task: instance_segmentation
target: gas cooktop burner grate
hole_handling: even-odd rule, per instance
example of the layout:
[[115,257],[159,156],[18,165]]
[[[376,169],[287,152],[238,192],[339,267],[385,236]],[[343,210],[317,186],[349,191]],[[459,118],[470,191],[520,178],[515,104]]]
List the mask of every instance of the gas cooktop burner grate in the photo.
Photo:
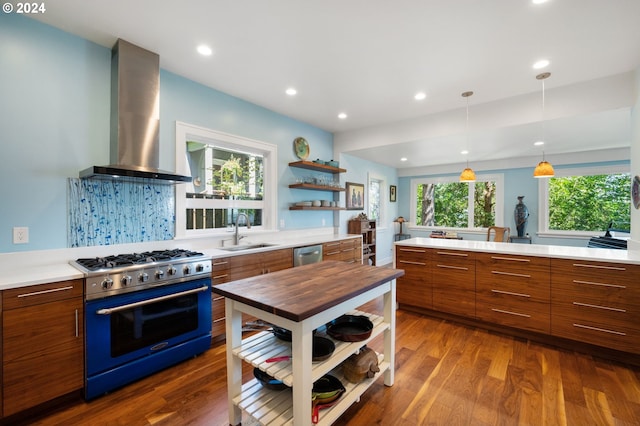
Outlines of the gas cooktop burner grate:
[[122,254],[103,257],[87,258],[76,259],[76,262],[80,265],[91,271],[134,265],[145,264],[155,262],[169,261],[179,259],[183,259],[200,256],[203,256],[203,253],[180,249],[174,249],[170,250],[159,250],[128,254]]

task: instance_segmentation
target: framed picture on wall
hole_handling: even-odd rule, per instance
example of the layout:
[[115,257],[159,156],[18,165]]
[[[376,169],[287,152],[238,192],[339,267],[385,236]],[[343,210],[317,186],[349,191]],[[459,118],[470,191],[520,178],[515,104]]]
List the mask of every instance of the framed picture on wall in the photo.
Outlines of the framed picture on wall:
[[390,193],[390,202],[396,202],[396,194],[397,188],[395,185],[391,185],[390,188],[389,195]]
[[364,210],[364,184],[354,183],[350,182],[346,182],[346,210]]

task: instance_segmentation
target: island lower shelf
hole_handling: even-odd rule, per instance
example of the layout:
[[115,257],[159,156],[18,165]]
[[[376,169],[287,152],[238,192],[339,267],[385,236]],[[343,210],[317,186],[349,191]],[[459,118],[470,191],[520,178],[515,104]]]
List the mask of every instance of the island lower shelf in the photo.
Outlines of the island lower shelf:
[[[263,425],[294,425],[293,418],[293,388],[288,388],[281,391],[270,390],[263,387],[255,378],[243,385],[241,394],[233,399],[233,403],[240,408],[253,420]],[[346,390],[336,403],[329,407],[319,410],[319,418],[318,425],[331,424],[337,420],[353,403],[357,402],[363,393],[381,376],[390,368],[390,363],[385,361],[383,354],[378,354],[380,372],[372,378],[368,378],[357,384],[348,382],[339,368],[328,372],[344,384]]]

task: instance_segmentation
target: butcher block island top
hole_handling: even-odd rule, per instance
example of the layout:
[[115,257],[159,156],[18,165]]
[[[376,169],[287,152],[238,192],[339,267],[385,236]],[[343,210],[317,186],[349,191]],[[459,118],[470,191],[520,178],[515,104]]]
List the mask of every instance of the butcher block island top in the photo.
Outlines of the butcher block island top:
[[214,291],[221,295],[284,318],[299,322],[389,281],[404,275],[404,270],[374,267],[337,261],[324,261],[316,264],[311,264],[214,286]]

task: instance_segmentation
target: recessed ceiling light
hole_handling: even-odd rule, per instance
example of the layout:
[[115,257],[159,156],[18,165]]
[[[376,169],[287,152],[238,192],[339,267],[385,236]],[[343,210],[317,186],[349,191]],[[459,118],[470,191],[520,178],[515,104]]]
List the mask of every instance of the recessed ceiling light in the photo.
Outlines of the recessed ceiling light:
[[546,67],[550,64],[549,60],[543,59],[534,63],[533,66],[534,69],[541,69]]
[[542,4],[548,1],[549,0],[532,0],[532,3],[535,4]]
[[297,94],[297,90],[294,88],[290,88],[286,89],[286,94],[290,96],[293,96]]
[[545,144],[545,142],[543,141],[536,141],[535,143],[534,141],[534,146],[541,146]]
[[401,157],[400,160],[401,161],[403,162],[408,161],[407,157]]
[[338,116],[339,119],[345,119],[347,118],[347,114],[345,113],[339,113]]
[[464,150],[462,151],[461,152],[462,155],[466,155],[470,152],[468,150]]
[[414,97],[415,100],[424,100],[426,98],[426,94],[423,92],[418,92]]
[[197,48],[198,53],[199,53],[204,56],[209,56],[213,53],[211,48],[205,45],[199,45]]

